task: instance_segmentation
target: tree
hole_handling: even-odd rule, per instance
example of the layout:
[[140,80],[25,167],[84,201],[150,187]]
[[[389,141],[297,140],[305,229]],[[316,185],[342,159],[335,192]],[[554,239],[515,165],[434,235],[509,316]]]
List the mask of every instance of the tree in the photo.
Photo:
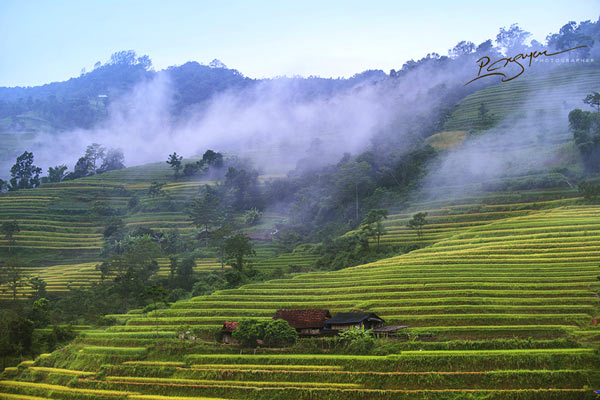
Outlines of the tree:
[[273,347],[275,346],[280,347],[294,345],[298,339],[298,335],[295,329],[290,326],[288,322],[282,319],[270,320],[264,327],[264,336],[263,338],[265,345]]
[[490,115],[489,109],[486,105],[485,103],[481,103],[478,107],[478,113],[479,125],[480,129],[487,129],[491,127],[493,119],[491,113]]
[[158,271],[159,267],[156,260],[161,254],[161,248],[147,235],[139,237],[129,237],[123,240],[121,244],[121,250],[109,260],[104,262],[96,267],[101,273],[103,277],[113,277],[113,287],[123,302],[125,310],[127,309],[130,298],[138,299],[144,288],[154,274]]
[[186,163],[183,168],[183,175],[187,177],[189,177],[193,176],[199,172],[200,170],[204,168],[204,164],[200,161],[198,161],[194,163]]
[[16,220],[11,222],[4,222],[0,227],[0,231],[4,236],[4,240],[6,240],[8,244],[9,253],[11,252],[11,248],[15,245],[16,241],[14,238],[15,234],[20,232],[20,228]]
[[32,300],[37,300],[43,298],[45,298],[47,294],[46,289],[47,283],[41,278],[36,276],[29,279],[29,285],[32,291],[30,295]]
[[8,288],[12,294],[12,300],[16,302],[19,289],[26,286],[27,281],[26,280],[27,277],[22,274],[20,264],[20,262],[17,258],[13,257],[4,263],[4,264],[0,273],[1,277],[0,281],[5,282]]
[[97,161],[104,158],[105,153],[106,149],[98,143],[94,143],[88,146],[87,146],[84,157],[88,160],[89,164],[89,174],[95,174],[97,169]]
[[98,173],[102,173],[113,170],[119,170],[125,168],[123,151],[120,149],[109,149],[106,154],[103,158],[102,164],[97,171]]
[[583,101],[584,103],[589,105],[592,107],[596,107],[598,113],[600,113],[600,93],[598,92],[593,92],[589,94],[588,94],[584,100]]
[[[600,112],[583,111],[579,109],[575,109],[570,112],[568,116],[569,120],[570,128],[573,133],[574,140],[580,153],[587,172],[597,172],[600,168]],[[593,102],[593,97],[590,93],[590,103]]]
[[161,195],[162,193],[161,191],[163,186],[165,185],[164,183],[160,183],[155,181],[152,181],[148,189],[148,196],[151,197],[156,197]]
[[169,266],[170,270],[169,275],[169,282],[172,288],[176,287],[175,286],[175,279],[178,268],[179,263],[178,261],[178,257],[174,256],[170,256],[172,257],[169,257],[170,262]]
[[0,325],[0,352],[3,357],[14,355],[19,355],[22,361],[24,354],[28,354],[30,352],[33,341],[34,323],[30,320],[13,312],[7,312],[1,316]]
[[231,204],[235,210],[239,210],[240,211],[251,208],[256,207],[260,208],[260,204],[261,200],[260,195],[258,179],[258,172],[253,169],[237,169],[230,166],[225,176],[225,187],[227,190],[227,195],[232,199]]
[[250,238],[243,234],[237,234],[225,240],[224,252],[226,261],[238,272],[243,273],[246,266],[250,265],[250,261],[246,258],[255,254]]
[[177,266],[176,273],[176,279],[179,287],[181,287],[187,290],[191,290],[194,283],[193,276],[194,272],[193,270],[196,265],[195,258],[194,256],[185,256],[182,260]]
[[340,197],[340,203],[345,203],[354,202],[354,213],[355,221],[358,225],[360,212],[359,203],[359,198],[364,197],[369,191],[373,184],[373,180],[371,176],[372,169],[371,165],[364,161],[360,162],[346,162],[341,165],[336,176],[336,191]]
[[415,214],[414,214],[411,220],[409,220],[407,226],[411,229],[415,230],[419,239],[421,239],[423,235],[423,228],[426,223],[426,216],[429,214],[426,212],[420,212]]
[[175,171],[175,179],[179,178],[180,171],[182,167],[182,162],[183,158],[182,156],[178,156],[176,152],[172,153],[174,154],[169,155],[169,159],[165,162]]
[[507,29],[502,27],[496,37],[496,42],[500,48],[502,48],[506,56],[516,55],[515,53],[519,53],[523,51],[526,47],[525,42],[531,34],[525,31],[518,26],[518,24],[513,24]]
[[109,63],[115,65],[134,65],[136,61],[136,52],[133,50],[124,50],[122,51],[116,52],[111,55]]
[[49,167],[48,170],[48,174],[47,181],[50,182],[60,182],[65,178],[67,167],[67,166],[63,164],[55,167]]
[[159,315],[156,311],[158,310],[159,303],[163,303],[165,306],[168,305],[167,300],[166,301],[169,292],[161,286],[153,285],[145,288],[145,295],[151,298],[153,302],[154,308],[155,321],[156,329],[156,336],[158,339],[159,333]]
[[85,157],[80,157],[74,167],[74,171],[66,176],[67,179],[75,179],[88,176],[92,174],[93,168],[91,164],[89,159]]
[[224,63],[217,59],[214,59],[207,65],[211,68],[226,69],[227,67]]
[[263,340],[264,337],[265,323],[254,319],[246,318],[242,318],[238,323],[238,328],[234,330],[232,334],[233,338],[237,340],[242,346],[247,347],[256,347],[259,340]]
[[243,216],[244,220],[244,223],[248,226],[256,225],[262,216],[262,212],[260,212],[257,208],[253,208],[251,209],[246,211]]
[[600,184],[595,183],[587,181],[584,181],[579,184],[578,189],[580,195],[582,195],[587,202],[597,202],[600,198]]
[[225,213],[222,207],[222,203],[221,198],[215,190],[206,184],[201,195],[195,198],[186,212],[196,227],[201,230],[200,232],[205,238],[205,245],[208,246],[208,237],[212,228],[220,224],[224,220]]
[[8,187],[8,182],[2,179],[0,179],[0,193],[2,193],[6,190],[7,190],[9,186]]
[[16,159],[16,163],[12,167],[10,171],[11,175],[9,190],[15,190],[33,188],[40,185],[40,178],[39,176],[42,171],[42,169],[33,165],[34,157],[33,153],[26,151]]
[[44,328],[49,324],[50,320],[50,302],[45,298],[40,298],[34,301],[30,314],[30,318],[34,324],[35,328]]
[[448,52],[451,57],[453,58],[457,58],[461,56],[470,54],[474,52],[475,50],[475,44],[471,42],[463,41],[461,41],[452,49]]
[[137,63],[142,66],[145,70],[150,70],[148,69],[152,68],[152,62],[149,56],[148,55],[144,55],[137,58]]
[[478,55],[482,55],[489,52],[493,49],[493,44],[490,38],[487,40],[479,44],[475,50]]
[[590,24],[589,20],[578,24],[574,21],[570,21],[562,26],[558,33],[549,35],[546,38],[548,47],[558,50],[565,50],[580,46],[588,46],[574,51],[573,52],[572,58],[589,58],[590,50],[594,44],[593,34],[589,35],[590,31],[586,29]]
[[375,236],[377,243],[377,249],[380,245],[380,237],[386,233],[385,228],[382,221],[387,218],[388,214],[388,210],[384,209],[374,209],[369,211],[365,217],[362,222],[362,229],[366,231],[369,236]]
[[175,254],[180,253],[183,249],[185,244],[182,240],[180,232],[177,228],[172,229],[164,230],[159,231],[157,235],[160,237],[160,245],[162,250],[167,254]]
[[125,225],[122,219],[118,216],[114,216],[107,219],[105,223],[105,227],[102,235],[106,238],[115,237],[119,239],[122,237],[125,229]]
[[223,165],[223,156],[221,153],[208,149],[204,154],[202,158],[202,164],[217,168],[221,168]]
[[211,232],[211,239],[214,245],[217,249],[222,269],[223,271],[226,262],[225,257],[225,240],[231,236],[232,230],[231,226],[227,224],[225,224],[216,229]]

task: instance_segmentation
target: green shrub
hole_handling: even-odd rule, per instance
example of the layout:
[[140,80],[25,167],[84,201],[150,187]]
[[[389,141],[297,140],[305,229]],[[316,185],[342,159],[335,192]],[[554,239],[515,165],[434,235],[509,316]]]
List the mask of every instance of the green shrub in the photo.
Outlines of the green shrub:
[[376,343],[371,334],[372,330],[364,330],[364,328],[354,328],[341,332],[338,337],[336,347],[343,349],[346,352],[353,354],[367,354],[371,352],[375,346]]
[[238,327],[232,334],[233,338],[237,340],[242,346],[247,347],[255,347],[258,345],[258,341],[264,339],[264,333],[265,323],[254,319],[245,318],[238,321]]
[[287,346],[294,345],[298,339],[298,335],[295,329],[290,326],[287,321],[281,319],[269,321],[264,328],[264,341],[267,346]]

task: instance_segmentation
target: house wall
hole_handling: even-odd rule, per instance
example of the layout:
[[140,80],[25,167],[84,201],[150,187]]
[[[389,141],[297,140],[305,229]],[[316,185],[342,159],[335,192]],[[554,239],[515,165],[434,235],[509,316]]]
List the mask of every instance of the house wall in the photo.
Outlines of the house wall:
[[298,332],[301,335],[307,335],[305,336],[311,335],[311,336],[320,334],[320,329],[316,328],[305,328],[303,329],[299,329]]
[[383,326],[383,323],[373,322],[366,322],[364,327],[365,327],[366,330],[371,329],[377,328]]
[[383,325],[382,323],[372,322],[365,322],[367,323],[347,324],[332,324],[331,327],[332,330],[348,330],[354,328],[359,329],[363,328],[366,330],[375,328],[379,327]]
[[332,324],[331,327],[332,330],[348,330],[354,328],[360,329],[362,325],[363,324]]

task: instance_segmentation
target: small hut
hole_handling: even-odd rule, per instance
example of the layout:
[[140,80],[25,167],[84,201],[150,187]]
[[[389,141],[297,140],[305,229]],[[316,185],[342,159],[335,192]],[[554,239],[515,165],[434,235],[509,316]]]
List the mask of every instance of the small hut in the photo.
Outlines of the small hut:
[[399,331],[409,327],[406,325],[397,325],[395,326],[384,326],[376,328],[373,329],[373,334],[377,337],[398,337],[399,335]]
[[345,313],[338,313],[332,318],[325,321],[326,328],[333,331],[348,330],[354,328],[363,328],[366,330],[382,327],[385,323],[385,321],[374,313],[370,312],[347,312]]
[[273,318],[276,319],[282,319],[288,322],[289,325],[297,331],[300,336],[316,336],[320,335],[321,331],[325,326],[325,321],[331,317],[329,310],[321,309],[307,309],[305,310],[278,310]]
[[221,330],[221,339],[222,343],[227,344],[236,344],[236,342],[232,335],[233,331],[235,331],[238,327],[238,326],[237,322],[229,321],[225,321]]

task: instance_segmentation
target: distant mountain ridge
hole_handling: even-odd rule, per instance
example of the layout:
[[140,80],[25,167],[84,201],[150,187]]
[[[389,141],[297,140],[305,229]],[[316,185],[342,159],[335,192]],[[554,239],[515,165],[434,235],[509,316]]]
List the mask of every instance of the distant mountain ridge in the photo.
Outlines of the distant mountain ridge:
[[[192,61],[179,66],[172,66],[160,71],[153,71],[148,64],[137,62],[134,53],[129,61],[105,64],[79,76],[62,82],[54,82],[39,86],[29,87],[0,87],[0,119],[12,119],[11,123],[0,124],[0,132],[20,127],[16,120],[28,113],[46,121],[57,130],[77,128],[89,128],[106,116],[106,109],[114,99],[132,90],[136,85],[166,73],[172,84],[174,102],[171,112],[175,115],[179,115],[188,107],[200,104],[212,98],[215,94],[230,90],[243,89],[269,79],[254,79],[246,77],[235,69],[228,68],[218,60],[214,60],[209,66]],[[298,97],[321,95],[328,95],[365,81],[388,77],[382,70],[364,71],[352,77],[339,79],[312,77],[305,78],[295,77],[291,78],[280,77],[272,79],[292,80],[296,82]]]

